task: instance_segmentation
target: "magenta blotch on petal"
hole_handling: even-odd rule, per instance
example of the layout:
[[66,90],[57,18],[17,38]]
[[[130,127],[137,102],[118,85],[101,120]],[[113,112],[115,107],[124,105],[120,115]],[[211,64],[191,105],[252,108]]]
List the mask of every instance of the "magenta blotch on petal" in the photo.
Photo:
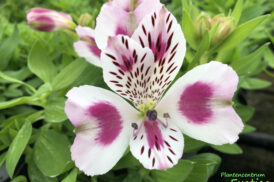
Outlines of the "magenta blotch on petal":
[[97,141],[104,145],[106,145],[110,144],[117,138],[120,133],[122,129],[122,120],[120,115],[117,109],[109,103],[103,102],[99,102],[101,103],[96,103],[90,107],[89,108],[89,113],[92,117],[96,118],[97,123],[97,127],[100,128],[98,133],[95,139]]
[[190,121],[196,124],[200,124],[207,123],[209,118],[212,117],[213,112],[211,111],[210,100],[213,95],[213,91],[211,86],[208,84],[201,82],[197,82],[192,84],[186,87],[181,96],[178,105],[179,103],[179,109],[183,115],[187,117]]

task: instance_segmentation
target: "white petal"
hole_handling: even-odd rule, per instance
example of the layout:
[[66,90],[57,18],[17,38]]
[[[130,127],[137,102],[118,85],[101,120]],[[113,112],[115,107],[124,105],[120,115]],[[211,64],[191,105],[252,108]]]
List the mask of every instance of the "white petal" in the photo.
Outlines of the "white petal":
[[197,67],[187,73],[176,82],[170,89],[156,108],[160,113],[168,113],[177,126],[186,134],[193,138],[213,144],[220,145],[227,143],[234,143],[238,138],[239,133],[243,130],[243,123],[232,107],[231,101],[235,91],[236,91],[238,82],[238,77],[235,71],[230,67],[224,64],[213,61],[211,62]]
[[135,157],[142,163],[145,168],[150,169],[156,169],[161,170],[170,168],[177,164],[178,160],[182,157],[183,152],[184,142],[182,134],[179,129],[175,125],[171,123],[166,127],[161,123],[156,121],[145,121],[139,132],[137,136],[132,136],[130,143],[130,150]]
[[176,19],[166,8],[162,7],[159,11],[154,12],[146,16],[140,23],[138,27],[132,36],[132,38],[139,42],[143,47],[149,47],[154,54],[154,59],[155,65],[154,70],[154,74],[152,78],[152,83],[153,87],[150,91],[151,93],[158,92],[157,99],[159,99],[166,89],[170,84],[173,80],[177,74],[183,62],[186,50],[186,42],[180,26],[177,22]]
[[82,40],[80,40],[74,43],[74,49],[80,57],[87,59],[85,60],[96,66],[101,67],[101,63],[100,58],[101,50],[93,43],[92,45],[90,42]]
[[128,146],[130,133],[130,128],[131,122],[134,122],[138,120],[138,112],[119,96],[107,90],[92,86],[82,86],[80,87],[76,87],[70,90],[67,94],[68,99],[65,106],[65,112],[72,123],[76,128],[76,137],[72,146],[71,149],[72,160],[75,161],[75,165],[87,175],[97,175],[106,173],[117,163],[122,156]]
[[96,20],[96,41],[98,45],[101,49],[105,48],[107,44],[107,36],[126,35],[130,37],[143,18],[145,16],[151,12],[159,10],[161,7],[161,3],[157,0],[151,0],[147,1],[143,0],[137,0],[134,6],[136,8],[131,10],[130,4],[133,1],[129,0],[116,0],[114,1],[105,3],[102,7],[100,12]]
[[150,85],[150,79],[153,69],[154,64],[153,59],[153,54],[149,48],[142,48],[138,43],[131,39],[126,36],[120,36],[114,37],[109,39],[109,43],[107,48],[103,51],[101,57],[103,72],[104,79],[108,86],[117,93],[133,102],[137,106],[145,101],[149,98],[148,94],[148,90]]

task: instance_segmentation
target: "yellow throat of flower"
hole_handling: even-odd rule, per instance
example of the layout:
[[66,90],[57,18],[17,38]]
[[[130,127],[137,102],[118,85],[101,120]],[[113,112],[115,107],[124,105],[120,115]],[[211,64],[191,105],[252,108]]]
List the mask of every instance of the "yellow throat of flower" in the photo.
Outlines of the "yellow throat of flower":
[[146,102],[139,105],[138,108],[140,112],[142,117],[145,116],[146,112],[149,110],[153,110],[155,106],[155,102],[151,99],[148,99]]

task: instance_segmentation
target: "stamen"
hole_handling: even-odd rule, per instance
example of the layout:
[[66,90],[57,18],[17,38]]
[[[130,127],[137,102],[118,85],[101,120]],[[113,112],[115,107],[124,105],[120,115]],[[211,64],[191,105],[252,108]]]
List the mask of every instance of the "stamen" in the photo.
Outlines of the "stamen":
[[149,110],[146,112],[146,116],[150,119],[149,120],[155,121],[157,118],[157,111],[155,110]]
[[131,125],[133,129],[134,128],[136,131],[138,129],[138,125],[136,123],[132,123]]
[[164,118],[169,119],[170,119],[170,115],[168,113],[164,113],[163,116]]

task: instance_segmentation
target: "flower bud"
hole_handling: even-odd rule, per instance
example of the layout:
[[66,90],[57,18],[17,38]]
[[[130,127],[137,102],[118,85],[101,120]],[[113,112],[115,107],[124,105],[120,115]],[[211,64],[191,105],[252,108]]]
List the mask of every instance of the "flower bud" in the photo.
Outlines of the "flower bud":
[[226,17],[223,15],[217,15],[212,19],[211,23],[211,27],[214,28],[216,26],[218,26],[216,31],[212,39],[212,45],[216,45],[217,44],[223,40],[234,30],[236,25],[234,19],[231,17]]
[[195,29],[195,34],[197,38],[201,38],[204,34],[207,31],[205,30],[210,30],[211,26],[211,17],[207,14],[203,12],[202,12],[195,21],[194,23]]
[[58,30],[73,29],[77,26],[73,23],[73,22],[72,18],[68,15],[64,13],[42,8],[34,8],[30,10],[29,10],[27,14],[27,21],[29,26],[34,29],[37,30],[45,32],[49,32]]
[[78,22],[79,25],[82,26],[87,26],[91,24],[92,16],[90,14],[86,13],[84,14],[82,14],[79,19]]

